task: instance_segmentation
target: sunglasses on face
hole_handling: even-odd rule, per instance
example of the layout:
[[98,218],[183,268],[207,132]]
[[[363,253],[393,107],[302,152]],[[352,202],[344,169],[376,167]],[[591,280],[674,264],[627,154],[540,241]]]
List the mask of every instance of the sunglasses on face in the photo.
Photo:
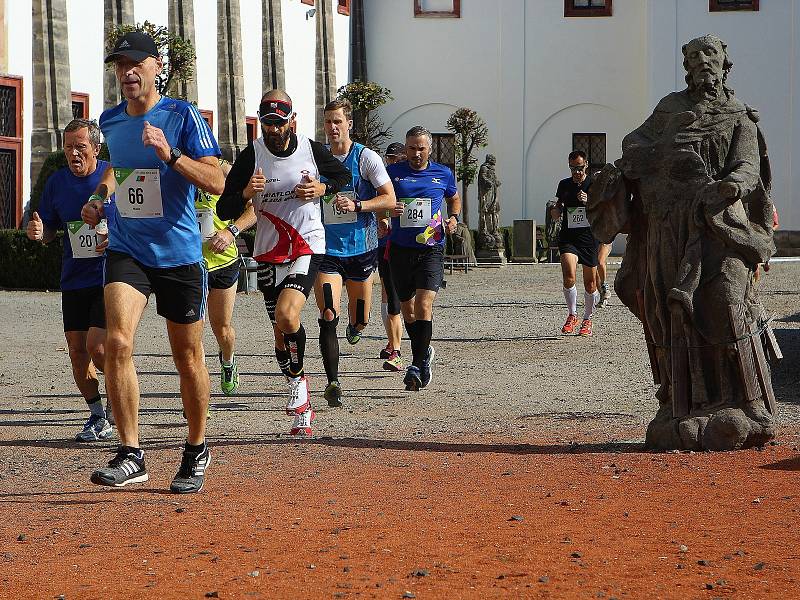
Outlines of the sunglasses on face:
[[581,172],[586,170],[587,166],[588,165],[581,165],[577,166],[571,166],[569,167],[572,172]]

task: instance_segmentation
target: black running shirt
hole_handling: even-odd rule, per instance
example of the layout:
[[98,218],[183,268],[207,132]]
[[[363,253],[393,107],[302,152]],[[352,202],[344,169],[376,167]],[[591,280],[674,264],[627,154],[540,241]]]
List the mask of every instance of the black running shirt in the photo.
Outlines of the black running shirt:
[[586,206],[577,199],[579,189],[587,193],[592,181],[591,177],[587,176],[582,183],[578,184],[570,177],[560,181],[557,188],[556,195],[558,202],[557,206],[562,212],[559,243],[570,243],[576,246],[591,247],[598,243],[591,231],[586,215]]

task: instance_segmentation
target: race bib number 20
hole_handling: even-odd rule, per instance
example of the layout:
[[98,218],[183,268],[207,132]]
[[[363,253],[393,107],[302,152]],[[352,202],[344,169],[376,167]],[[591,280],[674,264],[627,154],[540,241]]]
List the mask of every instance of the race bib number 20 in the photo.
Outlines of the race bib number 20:
[[135,169],[115,168],[114,172],[117,183],[116,196],[116,205],[118,213],[127,218],[155,218],[163,216],[163,208],[160,184],[160,173],[158,169]]

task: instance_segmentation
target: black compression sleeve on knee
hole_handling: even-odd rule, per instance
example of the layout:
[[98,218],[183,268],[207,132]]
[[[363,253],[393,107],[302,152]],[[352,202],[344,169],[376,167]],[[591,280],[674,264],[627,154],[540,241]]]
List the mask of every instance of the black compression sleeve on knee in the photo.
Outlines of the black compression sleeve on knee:
[[336,316],[336,311],[334,307],[332,291],[332,287],[330,283],[324,283],[322,287],[323,289],[323,299],[324,309],[329,310]]
[[422,368],[423,363],[426,359],[432,336],[432,321],[420,320],[416,320],[414,324],[415,335],[412,339],[412,352],[413,364],[419,368]]
[[340,349],[336,330],[340,319],[337,317],[330,321],[323,319],[318,319],[320,330],[319,341],[322,358],[328,382],[338,380]]
[[288,350],[275,348],[275,353],[277,362],[281,371],[286,377],[290,376],[289,370],[290,360],[290,354]]
[[284,333],[284,340],[290,355],[290,363],[289,367],[290,373],[289,377],[298,377],[303,375],[303,359],[305,350],[306,338],[306,333],[301,323],[299,329],[295,332],[290,334]]
[[367,326],[367,321],[365,318],[365,301],[360,298],[356,300],[356,321],[355,325],[360,325]]

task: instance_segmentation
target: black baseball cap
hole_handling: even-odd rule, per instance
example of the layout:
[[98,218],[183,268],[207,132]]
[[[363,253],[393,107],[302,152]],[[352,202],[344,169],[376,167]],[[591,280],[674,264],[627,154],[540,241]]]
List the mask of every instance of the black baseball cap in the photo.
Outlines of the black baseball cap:
[[158,58],[159,54],[156,44],[152,37],[145,33],[138,31],[133,31],[127,33],[120,38],[115,45],[111,53],[105,58],[104,62],[107,63],[111,62],[122,56],[139,62],[148,57]]
[[400,156],[405,155],[406,151],[404,144],[397,142],[391,144],[386,148],[385,156]]
[[273,124],[285,123],[289,121],[293,112],[292,103],[278,99],[268,99],[262,101],[259,108],[258,115],[261,122],[268,125]]

